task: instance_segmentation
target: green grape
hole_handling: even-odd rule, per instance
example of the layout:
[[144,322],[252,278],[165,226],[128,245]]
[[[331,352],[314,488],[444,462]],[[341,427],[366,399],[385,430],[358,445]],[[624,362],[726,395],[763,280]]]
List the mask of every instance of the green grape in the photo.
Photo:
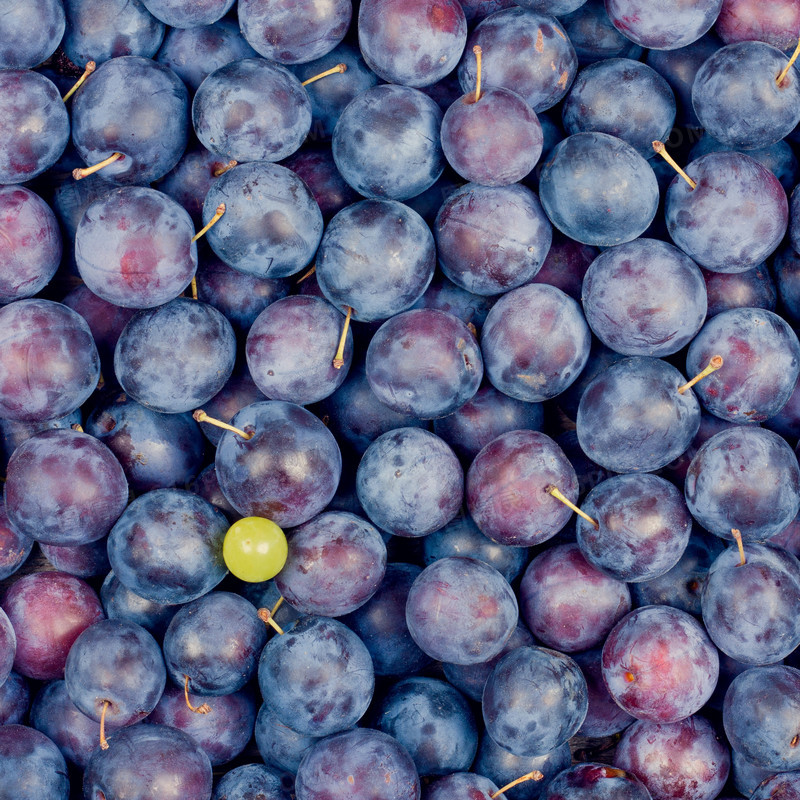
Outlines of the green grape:
[[246,517],[234,523],[227,532],[223,544],[223,558],[230,572],[241,580],[249,582],[261,582],[271,579],[280,572],[286,562],[288,550],[285,534],[280,527],[270,520],[262,517]]

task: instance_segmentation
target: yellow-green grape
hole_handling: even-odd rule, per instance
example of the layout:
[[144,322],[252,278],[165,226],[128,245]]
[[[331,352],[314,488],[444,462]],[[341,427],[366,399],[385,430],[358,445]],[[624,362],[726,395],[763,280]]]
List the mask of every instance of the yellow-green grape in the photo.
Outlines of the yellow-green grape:
[[223,558],[230,572],[239,579],[249,582],[259,582],[269,580],[279,573],[286,561],[288,553],[287,541],[281,528],[269,519],[258,517],[246,517],[234,523],[226,534],[223,545]]

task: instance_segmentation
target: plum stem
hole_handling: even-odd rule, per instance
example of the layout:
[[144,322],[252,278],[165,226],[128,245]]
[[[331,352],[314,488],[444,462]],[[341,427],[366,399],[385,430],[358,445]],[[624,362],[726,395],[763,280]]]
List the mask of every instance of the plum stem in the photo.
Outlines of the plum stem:
[[337,370],[342,368],[344,364],[344,353],[346,342],[346,338],[350,323],[352,313],[352,309],[349,305],[348,308],[344,323],[337,350],[332,363]]
[[689,177],[687,173],[683,170],[666,150],[663,142],[659,141],[653,141],[652,146],[655,152],[662,156],[667,162],[689,185],[693,191],[697,185],[695,181]]
[[105,719],[107,708],[111,704],[109,700],[104,700],[100,720],[100,747],[102,750],[106,750],[110,747],[105,736]]
[[710,360],[706,368],[696,375],[690,380],[678,388],[678,393],[683,394],[701,380],[721,368],[724,362],[722,356],[718,355],[714,355]]
[[222,165],[218,164],[214,169],[212,173],[213,177],[217,178],[224,174],[228,171],[234,167],[238,165],[238,161],[231,159],[227,163]]
[[793,748],[797,747],[800,742],[800,734],[795,734],[790,743],[790,747]]
[[316,266],[314,263],[311,268],[304,273],[296,282],[297,284],[301,283],[312,275],[316,272]]
[[602,771],[603,777],[607,778],[622,777],[626,777],[627,773],[623,770],[618,768],[610,767],[604,767]]
[[731,532],[733,538],[737,545],[739,551],[740,559],[740,563],[736,566],[742,566],[746,564],[746,560],[744,551],[742,538],[740,530],[732,527]]
[[783,81],[800,54],[800,39],[794,51],[787,64],[778,76],[776,80],[777,84],[780,88]]
[[187,674],[184,674],[184,693],[186,705],[192,712],[200,714],[206,714],[210,713],[212,709],[206,702],[198,706],[193,706],[189,698],[188,686],[190,678]]
[[192,277],[190,284],[191,296],[193,300],[198,300],[198,289],[196,277],[195,273]]
[[549,485],[545,487],[545,492],[546,492],[561,502],[592,525],[597,530],[599,530],[599,522],[595,520],[579,508],[571,501],[554,485]]
[[77,168],[73,170],[73,178],[76,180],[80,180],[95,173],[118,160],[122,160],[125,158],[124,154],[115,151],[112,155],[94,165],[83,168]]
[[62,97],[62,100],[65,104],[72,96],[83,84],[86,80],[95,70],[97,65],[95,61],[91,60],[86,64],[84,72],[68,92]]
[[258,617],[265,623],[274,628],[279,634],[283,635],[284,631],[273,618],[273,612],[266,608],[260,608],[257,613]]
[[205,226],[192,237],[191,242],[195,242],[209,231],[219,220],[224,214],[226,210],[226,205],[222,203],[217,206],[217,207],[213,216]]
[[302,82],[301,86],[306,86],[320,79],[333,74],[344,73],[347,69],[347,65],[343,63],[340,63],[335,66]]
[[496,791],[489,794],[489,798],[495,798],[517,785],[530,780],[541,781],[544,777],[543,773],[538,770],[532,770],[532,771],[512,781]]
[[80,423],[74,423],[69,427],[73,430],[77,432],[82,433],[85,431]]
[[473,46],[473,52],[476,57],[476,85],[474,101],[475,103],[480,99],[481,93],[482,67],[482,48],[478,45]]
[[206,414],[207,413],[201,409],[193,411],[193,418],[199,423],[206,422],[222,429],[234,432],[246,440],[252,439],[254,433],[248,433],[242,430],[220,420],[213,418]]

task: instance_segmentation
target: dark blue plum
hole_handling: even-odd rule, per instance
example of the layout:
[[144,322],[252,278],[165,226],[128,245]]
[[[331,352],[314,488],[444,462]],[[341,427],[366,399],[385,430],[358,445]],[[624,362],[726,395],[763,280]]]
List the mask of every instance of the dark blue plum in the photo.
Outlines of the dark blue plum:
[[442,665],[445,676],[450,683],[473,700],[480,703],[485,685],[496,664],[508,653],[520,647],[536,645],[533,636],[522,622],[518,622],[512,634],[506,641],[500,652],[488,660],[466,665],[462,664],[446,663]]
[[[312,124],[310,138],[314,141],[331,140],[336,123],[347,105],[357,96],[376,85],[378,78],[366,65],[359,50],[348,44],[340,44],[328,54],[310,61],[292,67],[292,71],[302,82],[315,77],[320,74],[341,64],[346,66],[345,72],[309,84],[305,87],[311,103],[312,113]],[[257,6],[252,1],[248,5]]]
[[[368,89],[355,97],[342,112],[333,132],[332,145],[333,157],[342,176],[355,190],[366,197],[399,200],[411,198],[431,187],[442,174],[445,162],[440,142],[442,112],[436,103],[421,91],[407,86],[383,84]],[[455,0],[446,0],[455,5]]]
[[767,779],[754,790],[751,796],[751,800],[766,800],[783,795],[788,800],[794,800],[800,796],[800,770],[787,773],[781,773],[774,775]]
[[[597,131],[572,134],[558,144],[544,165],[539,182],[540,199],[545,212],[555,227],[571,238],[586,244],[605,247],[631,241],[645,232],[655,217],[659,199],[658,185],[652,167],[633,147],[615,136]],[[620,185],[625,186],[625,192],[619,192]]]
[[442,120],[441,133],[442,149],[449,164],[464,179],[478,184],[490,186],[508,186],[522,179],[536,166],[542,153],[543,131],[536,114],[524,99],[514,91],[501,87],[489,87],[482,90],[477,100],[473,90],[453,102],[447,109]]
[[409,633],[406,623],[405,610],[409,590],[422,569],[416,565],[401,563],[389,563],[386,567],[384,578],[377,590],[363,605],[342,620],[361,638],[371,655],[376,675],[403,675],[412,674],[427,666],[431,659],[421,651]]
[[592,489],[582,505],[582,510],[598,523],[598,528],[580,517],[576,524],[577,542],[588,561],[598,568],[619,580],[633,583],[658,577],[676,565],[688,543],[692,526],[692,518],[680,490],[663,478],[645,473],[614,476],[604,481]]
[[455,517],[462,505],[464,489],[464,472],[451,448],[435,434],[415,427],[393,429],[377,438],[366,450],[359,464],[356,479],[356,488],[359,500],[370,520],[381,529],[398,536],[413,538],[423,536],[437,530]]
[[573,503],[578,500],[578,483],[575,471],[563,452],[551,438],[537,431],[518,430],[502,434],[485,446],[475,458],[468,470],[466,478],[466,499],[469,513],[481,531],[492,540],[504,545],[527,546],[541,543],[554,536],[566,525],[572,513],[570,509],[550,495],[547,489],[553,485]]
[[83,68],[90,61],[100,64],[112,58],[131,55],[152,58],[158,50],[164,38],[165,26],[151,14],[139,0],[65,0],[66,28],[62,44],[67,57],[75,64]]
[[[47,59],[54,53],[62,39],[65,29],[65,16],[63,4],[60,0],[22,0],[4,10],[0,27],[0,69],[20,69],[33,68]],[[40,24],[32,24],[33,20],[37,20]]]
[[23,676],[13,670],[0,687],[0,726],[10,725],[20,723],[26,718],[30,705],[30,690],[28,682]]
[[335,620],[316,616],[305,616],[282,635],[273,637],[263,649],[258,668],[258,681],[265,703],[281,721],[299,733],[312,736],[326,736],[352,727],[362,716],[371,702],[374,686],[374,673],[369,653],[359,637],[343,624]]
[[223,387],[232,373],[236,354],[236,339],[232,327],[224,316],[210,305],[187,298],[179,297],[164,305],[139,311],[126,326],[117,343],[114,359],[116,376],[125,393],[149,409],[164,413],[181,413],[197,409],[217,394]]
[[686,547],[677,564],[662,575],[652,579],[635,583],[630,587],[636,606],[657,605],[668,605],[699,617],[701,613],[701,598],[710,566],[716,558],[725,548],[721,539],[698,528],[693,530]]
[[[103,168],[102,176],[118,184],[146,184],[162,177],[177,164],[186,147],[189,125],[189,101],[186,86],[169,68],[142,56],[124,56],[110,60],[99,66],[72,100],[72,129],[73,141],[80,156],[90,167],[120,152],[124,157]],[[134,85],[138,91],[129,90]]]
[[182,607],[172,618],[164,636],[163,649],[168,674],[176,686],[183,687],[188,676],[191,691],[198,695],[220,696],[239,692],[254,675],[262,649],[267,639],[265,626],[258,617],[256,608],[246,599],[230,592],[216,591],[204,595]]
[[358,200],[360,196],[344,179],[336,166],[330,146],[323,143],[319,147],[306,146],[285,160],[282,164],[297,174],[307,185],[319,206],[325,221],[329,221],[335,214]]
[[0,580],[7,578],[18,570],[26,560],[32,551],[34,540],[20,531],[9,519],[5,507],[5,501],[0,499]]
[[580,399],[577,416],[577,433],[581,447],[589,458],[607,469],[624,473],[641,471],[650,472],[664,467],[684,452],[692,442],[700,423],[700,408],[693,391],[677,392],[684,383],[684,377],[671,364],[656,358],[633,357],[618,362],[605,369],[590,382]]
[[40,548],[43,554],[56,570],[83,578],[107,575],[110,565],[107,554],[107,544],[104,538],[86,544],[61,546],[40,543]]
[[527,568],[519,587],[520,613],[531,631],[544,646],[564,652],[576,652],[600,645],[614,625],[631,610],[630,591],[623,581],[611,577],[587,561],[576,543],[552,546],[534,558]]
[[421,419],[435,419],[452,413],[475,395],[483,377],[483,360],[477,340],[466,324],[449,313],[433,309],[424,308],[410,310],[397,314],[383,324],[371,339],[366,356],[366,374],[371,387],[378,399],[394,411],[411,414]]
[[482,448],[498,436],[509,431],[523,429],[542,430],[544,412],[541,404],[522,401],[508,396],[491,386],[482,386],[474,396],[451,414],[434,420],[434,432],[448,443],[465,464],[469,464]]
[[601,61],[583,69],[576,78],[562,106],[562,119],[567,134],[589,131],[598,131],[616,136],[629,144],[646,159],[653,158],[652,140],[665,140],[669,135],[675,120],[676,109],[674,96],[667,81],[646,64],[627,58],[615,58]]
[[552,244],[541,268],[531,282],[536,283],[545,283],[556,287],[580,303],[583,278],[591,263],[599,255],[599,249],[592,247],[568,238],[556,230],[553,234]]
[[279,591],[292,607],[303,614],[337,617],[353,612],[371,598],[382,583],[386,566],[386,546],[378,530],[355,514],[344,512],[329,512],[320,515],[293,530],[288,540],[288,558],[275,579]]
[[800,471],[794,451],[781,437],[771,431],[757,427],[737,426],[713,435],[698,451],[691,463],[685,481],[685,498],[692,516],[707,530],[729,541],[733,539],[731,529],[739,529],[744,542],[763,541],[783,530],[792,522],[800,508]]
[[588,701],[586,682],[577,664],[569,656],[543,647],[520,647],[505,656],[497,665],[487,681],[483,695],[482,706],[486,732],[500,746],[519,756],[543,756],[563,744],[576,733],[587,713]]
[[696,184],[694,188],[677,175],[668,188],[665,201],[665,218],[668,231],[676,245],[701,266],[714,271],[739,272],[748,270],[764,261],[780,244],[788,226],[788,203],[784,189],[772,172],[750,156],[740,152],[716,152],[703,156],[688,164],[685,171]]
[[255,763],[238,766],[225,773],[220,780],[215,789],[212,800],[248,800],[260,796],[265,800],[290,800],[291,796],[280,773],[262,764]]
[[367,795],[372,800],[420,800],[420,780],[413,761],[405,748],[390,735],[371,729],[359,728],[325,738],[311,747],[298,768],[295,789],[297,800],[343,800]]
[[[147,719],[147,724],[153,723],[167,725],[182,731],[190,736],[208,756],[213,767],[230,762],[242,753],[253,736],[257,707],[252,691],[244,690],[216,697],[207,705],[211,710],[204,714],[188,708],[183,688],[167,686],[160,700]],[[194,708],[200,707],[206,698],[189,692],[189,700]]]
[[467,701],[461,693],[446,682],[426,677],[412,677],[396,682],[375,709],[375,727],[397,739],[409,752],[420,776],[445,775],[454,772],[468,770],[474,758],[478,744],[478,731],[474,716]]
[[223,513],[197,495],[179,489],[159,489],[142,495],[130,504],[112,530],[108,540],[109,559],[116,576],[125,587],[144,598],[162,604],[186,603],[201,596],[216,586],[227,573],[222,554],[222,543],[229,524]]
[[135,623],[109,619],[96,622],[81,633],[75,641],[67,658],[64,676],[68,695],[78,710],[97,722],[104,718],[105,726],[109,728],[128,726],[143,719],[152,711],[164,691],[166,680],[166,672],[160,647],[151,634]]
[[[54,165],[61,156],[69,140],[70,121],[56,86],[45,76],[27,69],[6,69],[0,72],[0,184],[18,184],[36,177]],[[3,14],[3,21],[7,19],[10,14]]]
[[640,238],[605,251],[594,260],[585,275],[582,290],[582,303],[586,320],[594,333],[606,346],[624,355],[662,357],[675,353],[690,343],[705,321],[707,309],[707,298],[703,276],[696,264],[676,247],[660,240]]
[[729,749],[720,739],[710,723],[704,717],[693,716],[677,722],[665,723],[637,721],[624,732],[614,757],[614,765],[635,774],[643,783],[653,797],[680,798],[687,800],[706,800],[717,797],[726,783],[730,770],[731,758]]
[[468,25],[480,21],[488,15],[504,8],[514,7],[515,3],[511,0],[460,0],[462,6],[468,23]]
[[292,170],[267,162],[258,162],[236,166],[220,177],[209,190],[204,204],[203,219],[207,225],[221,203],[226,205],[226,212],[207,234],[208,243],[217,255],[234,269],[259,278],[279,278],[294,274],[310,262],[320,242],[323,230],[321,211],[306,184]]
[[518,620],[518,604],[513,591],[508,583],[498,571],[484,562],[467,557],[445,557],[426,567],[416,579],[409,592],[406,608],[406,621],[411,635],[422,650],[434,659],[461,665],[475,664],[489,660],[498,654],[514,631]]
[[426,536],[423,540],[423,559],[426,566],[441,558],[452,556],[464,556],[481,560],[498,570],[507,581],[511,582],[520,575],[528,560],[528,550],[524,547],[509,546],[496,543],[483,534],[466,513],[457,517],[438,530]]
[[12,670],[16,653],[16,635],[13,627],[6,613],[0,607],[0,685],[5,682]]
[[705,282],[708,305],[707,319],[732,308],[759,308],[771,311],[776,311],[777,291],[775,281],[764,263],[741,273],[724,273],[701,270]]
[[619,706],[612,698],[602,676],[602,650],[598,648],[574,654],[573,658],[579,666],[586,680],[589,701],[587,714],[577,734],[595,739],[620,733],[633,722],[634,718]]
[[472,50],[476,45],[482,47],[482,85],[489,87],[503,87],[519,94],[537,114],[554,106],[565,96],[576,74],[577,62],[575,51],[560,23],[552,16],[515,6],[492,14],[478,24],[470,36],[458,69],[459,82],[465,94],[475,89],[477,76],[475,55]]
[[[773,260],[773,273],[775,278],[782,315],[792,325],[800,325],[800,256],[789,243],[777,250]],[[792,224],[792,228],[800,232],[800,228]],[[799,194],[797,200],[800,200]]]
[[109,749],[96,751],[86,768],[83,779],[84,797],[101,798],[127,797],[131,800],[147,800],[152,797],[153,787],[158,787],[158,800],[210,800],[212,789],[212,770],[208,757],[198,744],[187,734],[168,725],[136,725],[119,731],[109,738]]
[[167,25],[177,28],[189,28],[209,25],[218,21],[232,8],[235,0],[142,0],[143,3],[153,15]]
[[583,66],[606,59],[616,58],[639,59],[644,49],[616,30],[606,11],[603,0],[588,0],[572,12],[560,17],[560,21],[575,50],[579,65]]
[[93,752],[100,747],[100,724],[80,711],[70,699],[66,689],[65,681],[57,680],[46,684],[38,693],[34,699],[30,709],[30,721],[32,726],[46,735],[55,743],[65,758],[84,769]]
[[409,427],[427,428],[427,422],[420,420],[411,414],[394,411],[381,402],[370,387],[365,368],[363,365],[354,365],[342,386],[321,404],[322,413],[329,418],[327,424],[339,442],[347,445],[361,455],[377,437],[396,428]]
[[109,396],[96,406],[86,423],[86,432],[95,437],[109,448],[120,462],[131,489],[138,494],[160,488],[183,488],[197,475],[204,463],[204,438],[197,424],[188,413],[178,414],[164,414],[151,410],[122,394]]
[[626,771],[603,764],[587,761],[567,768],[554,778],[540,796],[544,800],[649,800],[650,794],[638,776],[631,771]]
[[719,13],[723,0],[701,0],[687,4],[680,0],[667,0],[656,8],[639,0],[605,0],[606,10],[616,28],[627,37],[643,47],[659,50],[671,50],[683,47],[697,40],[710,29]]
[[192,241],[194,226],[188,213],[169,196],[153,189],[142,187],[123,187],[110,192],[94,202],[86,209],[75,234],[75,259],[81,278],[92,292],[113,305],[136,308],[151,308],[165,303],[180,295],[189,285],[197,267],[197,247]]
[[244,408],[233,417],[232,424],[252,436],[247,439],[227,430],[218,444],[215,462],[220,488],[233,507],[243,516],[264,516],[284,528],[300,525],[320,513],[332,499],[338,486],[342,467],[341,453],[333,436],[319,419],[300,406],[280,401],[256,402]]
[[776,663],[786,657],[800,645],[800,560],[782,548],[750,542],[745,549],[745,564],[741,563],[737,547],[730,547],[719,555],[710,568],[702,596],[702,614],[705,627],[717,647],[729,656],[745,664],[763,665]]
[[602,675],[610,694],[621,707],[636,718],[661,723],[677,722],[694,714],[708,701],[716,685],[719,672],[719,657],[716,649],[699,622],[685,612],[666,606],[647,606],[633,611],[617,624],[607,638],[602,651]]
[[455,772],[440,778],[425,787],[424,800],[445,800],[452,797],[468,797],[472,800],[485,800],[499,794],[498,787],[487,777],[471,772]]
[[[283,64],[305,64],[326,55],[342,40],[347,32],[352,16],[352,0],[327,0],[321,3],[316,0],[298,0],[289,4],[281,0],[242,0],[237,5],[238,18],[243,36],[256,51],[267,59]],[[312,74],[318,74],[334,64],[330,64]]]
[[265,764],[278,769],[285,773],[295,774],[306,750],[322,737],[310,736],[298,733],[279,720],[269,706],[265,702],[260,708],[256,719],[254,735],[257,748]]
[[798,723],[800,716],[800,670],[787,666],[774,665],[757,667],[744,671],[733,680],[726,693],[723,706],[723,721],[725,732],[732,747],[751,763],[764,769],[780,772],[800,769],[800,752],[797,747]]
[[0,772],[3,776],[3,784],[0,796],[9,800],[38,800],[45,797],[54,800],[68,800],[70,793],[70,784],[64,757],[54,742],[43,733],[33,728],[18,724],[7,724],[0,727]]
[[0,187],[0,224],[5,242],[0,258],[0,303],[5,304],[32,296],[44,288],[54,275],[61,261],[62,247],[61,235],[56,217],[49,205],[36,194],[24,187],[16,186]]
[[502,293],[528,282],[539,272],[550,249],[552,238],[552,228],[535,194],[523,185],[499,186],[486,186],[467,184],[451,194],[442,204],[436,217],[434,229],[440,265],[444,274],[458,286],[478,295],[492,295]]
[[755,40],[766,42],[784,51],[793,49],[797,42],[797,24],[800,19],[800,7],[792,0],[777,0],[768,7],[763,6],[756,0],[726,0],[715,23],[715,31],[727,45],[738,41]]
[[588,360],[591,340],[590,331],[579,305],[562,291],[550,285],[532,283],[506,293],[492,306],[482,330],[481,343],[487,376],[494,387],[507,395],[526,402],[540,402],[557,396],[575,381]]
[[264,161],[276,162],[290,155],[300,147],[310,130],[311,122],[311,108],[307,94],[297,78],[286,68],[262,58],[246,58],[233,61],[217,69],[206,78],[196,92],[192,106],[192,120],[196,135],[204,146],[221,157],[242,162]]
[[27,536],[49,544],[62,545],[85,544],[104,537],[125,509],[128,501],[128,485],[121,466],[109,448],[88,434],[72,430],[47,430],[34,435],[17,448],[9,461],[5,486],[6,511],[15,527]]
[[292,295],[275,301],[262,311],[252,324],[247,335],[246,350],[248,370],[257,387],[267,398],[306,405],[320,401],[334,392],[345,381],[353,356],[353,338],[351,330],[347,329],[342,364],[334,364],[344,324],[343,316],[326,300],[312,296]]
[[171,68],[191,90],[196,92],[203,80],[210,74],[219,68],[233,61],[253,57],[257,55],[244,38],[235,22],[230,20],[221,20],[211,24],[190,28],[169,28],[156,57],[157,61]]
[[366,63],[379,77],[391,83],[413,87],[430,86],[454,70],[463,51],[467,38],[467,25],[463,9],[457,0],[361,0],[358,18],[358,42]]
[[707,133],[722,143],[738,150],[749,150],[774,144],[790,133],[800,121],[800,81],[792,68],[779,84],[776,80],[787,64],[787,58],[781,50],[764,42],[744,41],[724,46],[711,55],[698,71],[692,89],[692,102],[700,123]]
[[432,278],[437,260],[433,236],[425,222],[416,212],[400,203],[392,200],[363,200],[342,210],[332,219],[325,231],[316,257],[317,277],[322,292],[334,306],[345,311],[349,306],[353,311],[353,319],[366,322],[385,319],[409,308],[421,297]]
[[110,619],[117,619],[133,622],[143,627],[156,637],[161,640],[172,618],[180,606],[160,603],[143,598],[125,587],[116,577],[111,570],[106,577],[100,589],[100,596],[105,614]]

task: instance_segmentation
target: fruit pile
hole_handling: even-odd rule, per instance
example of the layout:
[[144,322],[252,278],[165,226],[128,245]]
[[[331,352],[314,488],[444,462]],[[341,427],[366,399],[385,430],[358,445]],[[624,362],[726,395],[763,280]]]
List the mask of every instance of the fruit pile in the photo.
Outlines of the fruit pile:
[[800,798],[800,191],[799,0],[106,0],[0,0],[0,796],[0,800],[682,800]]

